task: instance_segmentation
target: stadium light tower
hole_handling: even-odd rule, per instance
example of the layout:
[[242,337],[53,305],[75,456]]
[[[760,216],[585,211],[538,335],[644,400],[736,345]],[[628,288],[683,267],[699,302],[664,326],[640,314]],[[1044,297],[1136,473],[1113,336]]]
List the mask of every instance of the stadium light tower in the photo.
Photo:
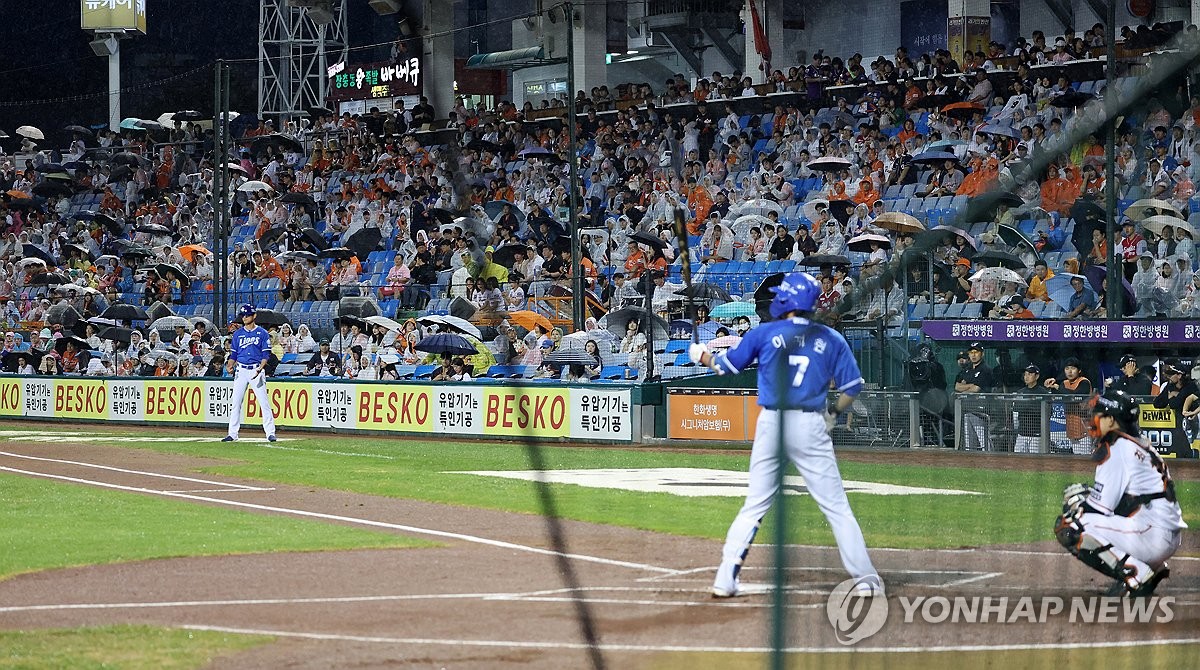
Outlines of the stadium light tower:
[[328,85],[327,67],[346,58],[348,45],[345,0],[260,0],[258,110],[259,118],[276,117],[286,121],[303,114],[309,108],[323,105]]
[[146,34],[146,13],[145,0],[136,0],[132,2],[118,2],[114,0],[81,0],[81,29],[92,32],[94,39],[89,43],[92,50],[97,56],[108,57],[108,84],[109,100],[108,125],[111,130],[117,130],[121,121],[120,90],[120,40],[135,34]]

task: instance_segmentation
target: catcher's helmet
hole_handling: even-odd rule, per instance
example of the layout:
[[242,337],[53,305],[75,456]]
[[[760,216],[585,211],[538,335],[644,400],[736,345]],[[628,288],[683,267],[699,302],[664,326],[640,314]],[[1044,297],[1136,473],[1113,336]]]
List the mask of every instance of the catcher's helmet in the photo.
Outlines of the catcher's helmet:
[[256,308],[251,304],[247,303],[240,306],[238,310],[238,317],[243,318],[247,316],[252,316],[256,314]]
[[792,311],[812,311],[821,290],[819,282],[807,273],[798,271],[787,274],[780,285],[772,289],[775,295],[769,307],[771,316],[777,319]]
[[1102,394],[1093,397],[1093,414],[1109,416],[1116,420],[1124,427],[1136,427],[1139,417],[1139,403],[1124,391],[1109,389]]

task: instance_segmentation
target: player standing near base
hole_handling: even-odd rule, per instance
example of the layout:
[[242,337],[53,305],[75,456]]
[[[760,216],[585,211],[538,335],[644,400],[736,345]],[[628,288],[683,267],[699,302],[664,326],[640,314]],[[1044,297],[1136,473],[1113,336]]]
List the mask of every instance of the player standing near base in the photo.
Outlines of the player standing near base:
[[1063,514],[1056,520],[1055,533],[1061,544],[1082,563],[1117,581],[1111,594],[1143,597],[1152,595],[1159,582],[1170,574],[1166,560],[1178,550],[1181,542],[1181,531],[1186,528],[1168,469],[1159,454],[1139,436],[1139,404],[1123,391],[1109,390],[1102,395],[1093,397],[1093,417],[1091,431],[1096,440],[1092,460],[1097,463],[1094,485],[1072,484],[1064,490]]
[[268,441],[276,441],[274,418],[267,393],[265,368],[270,357],[270,336],[266,330],[256,325],[256,308],[250,304],[244,304],[237,310],[243,325],[232,334],[227,368],[234,376],[234,386],[227,435],[222,441],[237,441],[242,418],[242,407],[247,385],[253,389],[263,416],[263,427]]
[[[807,489],[831,525],[845,569],[858,581],[856,592],[867,595],[883,595],[883,585],[869,557],[862,532],[848,502],[828,431],[838,415],[848,409],[865,382],[846,340],[832,328],[810,321],[821,285],[804,271],[787,274],[770,304],[770,313],[776,320],[753,328],[734,348],[712,355],[703,344],[691,344],[690,359],[721,374],[736,373],[758,360],[758,403],[763,409],[757,422],[749,472],[749,491],[746,501],[729,529],[712,591],[715,598],[740,595],[738,576],[755,535],[776,494],[780,468],[785,467],[777,441],[782,435],[783,449],[804,478]],[[834,403],[826,403],[831,380],[840,394]]]

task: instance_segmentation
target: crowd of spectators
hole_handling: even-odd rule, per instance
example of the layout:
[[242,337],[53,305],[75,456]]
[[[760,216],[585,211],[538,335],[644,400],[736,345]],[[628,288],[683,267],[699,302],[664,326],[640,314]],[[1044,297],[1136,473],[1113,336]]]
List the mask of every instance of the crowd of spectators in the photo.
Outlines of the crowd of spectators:
[[[400,321],[444,297],[470,301],[497,361],[537,367],[550,332],[518,332],[508,313],[544,309],[545,298],[568,295],[577,273],[604,311],[645,304],[665,318],[687,317],[679,277],[676,210],[683,209],[697,281],[709,281],[748,298],[767,271],[811,264],[823,280],[821,307],[852,319],[901,321],[912,304],[980,303],[980,317],[1027,318],[1057,298],[1048,285],[1058,271],[1082,275],[1118,252],[1143,315],[1182,316],[1200,312],[1191,216],[1200,161],[1200,97],[1187,97],[1186,87],[1160,87],[1123,117],[1118,138],[1118,184],[1104,182],[1099,134],[1089,131],[1102,110],[1094,81],[1083,92],[1041,65],[1060,65],[1104,47],[1101,29],[1048,39],[1041,33],[956,61],[945,51],[911,57],[903,49],[865,65],[858,54],[844,60],[817,52],[810,66],[772,72],[767,90],[744,77],[715,74],[692,85],[676,76],[659,93],[640,85],[630,107],[602,88],[578,93],[582,112],[576,146],[555,120],[534,123],[510,103],[436,110],[424,98],[413,108],[354,115],[319,114],[277,129],[269,118],[243,130],[234,154],[214,162],[212,132],[189,120],[163,132],[137,127],[93,137],[78,127],[67,149],[40,149],[35,135],[26,132],[21,163],[0,156],[0,297],[11,338],[52,352],[19,368],[57,367],[66,372],[184,374],[211,368],[220,355],[223,325],[198,333],[189,326],[168,344],[151,324],[139,344],[103,339],[98,329],[131,325],[102,316],[113,304],[187,306],[212,289],[215,263],[225,263],[232,284],[251,283],[255,302],[284,307],[354,295],[373,297]],[[356,354],[351,344],[316,367],[338,376],[391,375],[382,368],[418,362],[406,324]],[[227,163],[234,175],[234,253],[216,261],[206,247],[214,228],[213,168]],[[1086,221],[1111,188],[1126,202],[1148,198],[1164,202],[1130,211],[1118,249],[1109,250]],[[1087,278],[1059,310],[1064,318],[1103,316],[1105,282]],[[642,332],[576,343],[626,357],[635,367],[648,346]],[[81,371],[77,351],[58,346],[51,311],[77,311],[78,322],[57,324],[98,351]],[[779,91],[804,93],[763,113],[737,114],[730,99]],[[319,356],[320,335],[276,332],[281,356]],[[580,205],[582,265],[571,264],[568,208],[573,187]],[[967,201],[996,191],[1010,195],[975,221],[961,221]],[[988,251],[1022,258],[1011,283],[989,272]],[[1163,45],[1170,36],[1159,29],[1123,32],[1124,47]],[[571,184],[563,162],[577,152],[582,179]],[[1027,234],[1028,247],[1005,235],[1007,228]],[[448,116],[449,135],[427,129]],[[855,286],[875,277],[869,293],[856,295]],[[731,316],[721,337],[738,331]],[[1175,39],[1196,39],[1191,25]]]

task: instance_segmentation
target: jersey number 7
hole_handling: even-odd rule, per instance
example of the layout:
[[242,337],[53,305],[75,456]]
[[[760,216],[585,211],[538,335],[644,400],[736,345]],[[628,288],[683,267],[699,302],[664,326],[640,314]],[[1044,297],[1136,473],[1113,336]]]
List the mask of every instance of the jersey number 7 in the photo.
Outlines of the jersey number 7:
[[793,380],[793,387],[799,387],[802,383],[807,369],[810,363],[810,357],[803,355],[789,355],[788,358],[789,365],[795,368],[795,374]]

